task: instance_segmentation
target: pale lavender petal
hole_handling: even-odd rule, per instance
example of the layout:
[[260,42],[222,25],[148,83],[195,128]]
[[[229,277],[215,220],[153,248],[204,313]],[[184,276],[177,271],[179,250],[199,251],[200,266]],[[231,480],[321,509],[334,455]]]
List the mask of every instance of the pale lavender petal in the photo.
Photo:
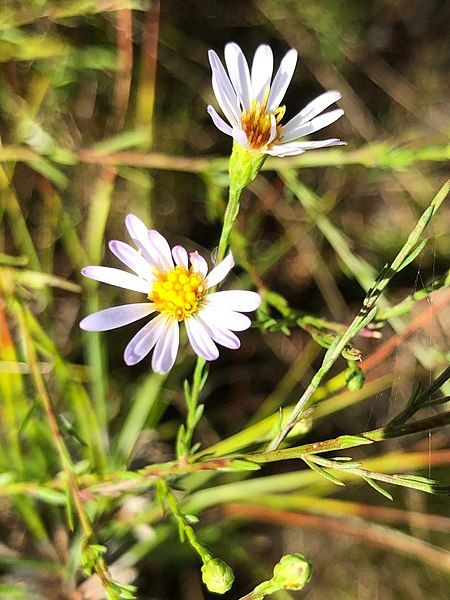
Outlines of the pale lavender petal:
[[234,127],[232,132],[233,138],[243,147],[248,149],[249,145],[247,137],[244,131],[239,127]]
[[305,152],[305,150],[299,144],[294,147],[289,148],[286,143],[286,146],[282,145],[278,145],[264,151],[265,154],[282,158],[285,157],[290,157],[298,155]]
[[251,85],[250,74],[247,62],[239,46],[236,43],[232,42],[225,45],[225,59],[230,79],[242,105],[247,110],[249,111],[251,99]]
[[229,253],[216,267],[212,269],[210,273],[207,276],[205,280],[206,290],[214,286],[223,281],[235,264],[232,253]]
[[127,266],[135,272],[139,276],[149,281],[153,279],[152,265],[144,258],[142,254],[129,245],[121,241],[114,240],[109,242],[109,247],[112,253]]
[[285,127],[282,130],[282,136],[283,142],[288,142],[297,139],[315,132],[333,123],[341,117],[345,112],[341,109],[337,109],[319,116],[307,122],[300,125],[294,129]]
[[[212,79],[212,85],[215,96],[223,113],[231,125],[234,126],[239,122],[239,117],[236,116],[235,113],[236,112],[230,104],[220,84],[217,79],[216,75],[213,72]],[[240,109],[239,112],[240,115]]]
[[191,264],[194,272],[200,274],[204,278],[207,274],[208,270],[208,266],[206,260],[196,251],[189,254]]
[[213,323],[217,323],[227,329],[234,331],[243,331],[247,329],[251,326],[251,322],[250,318],[243,314],[222,308],[216,308],[212,305],[205,304],[201,308],[199,314],[204,320]]
[[271,127],[270,136],[268,141],[267,144],[269,144],[275,139],[277,132],[277,124],[275,116],[272,113],[270,116],[271,123]]
[[234,290],[230,291],[222,291],[209,294],[205,300],[206,305],[210,305],[216,308],[240,312],[248,312],[256,310],[261,305],[261,298],[258,293],[249,291]]
[[149,282],[137,276],[121,270],[113,268],[101,266],[89,266],[82,269],[81,273],[85,276],[91,279],[119,287],[148,294],[149,292]]
[[267,45],[260,45],[257,49],[254,56],[251,73],[252,97],[261,103],[263,99],[266,89],[270,87],[270,83],[273,71],[273,56],[271,48]]
[[213,91],[220,106],[224,114],[232,125],[238,124],[240,112],[239,102],[236,93],[222,64],[217,54],[213,50],[209,50],[208,55],[213,75],[212,76]]
[[193,316],[192,316],[185,320],[185,325],[189,341],[196,354],[209,361],[215,360],[218,358],[219,354],[217,347],[202,324]]
[[268,112],[275,110],[280,104],[283,99],[293,75],[295,68],[298,54],[296,50],[290,49],[284,57],[276,74],[271,86],[271,89],[267,105]]
[[285,127],[287,131],[293,130],[302,124],[314,118],[335,102],[341,98],[341,94],[337,91],[329,91],[320,95],[309,103],[296,115],[292,119],[286,123]]
[[217,343],[225,347],[230,349],[235,350],[239,348],[241,344],[239,338],[233,333],[229,330],[223,327],[218,325],[216,321],[210,321],[204,318],[205,313],[197,315],[197,318],[202,324],[211,338]]
[[112,307],[94,313],[84,318],[80,323],[80,328],[86,331],[107,331],[127,325],[153,313],[155,308],[153,303],[148,302],[144,303],[130,304]]
[[273,147],[265,153],[275,156],[282,157],[298,155],[308,150],[318,149],[321,148],[346,145],[346,142],[336,139],[327,139],[327,140],[287,143],[285,144],[281,143]]
[[179,325],[177,320],[170,318],[165,327],[164,332],[159,338],[154,349],[152,360],[152,369],[158,373],[167,373],[173,366],[175,362],[179,346]]
[[142,251],[144,257],[154,265],[154,256],[148,240],[148,228],[138,217],[132,214],[128,214],[125,220],[125,224],[130,236],[133,240],[138,248]]
[[168,315],[160,314],[159,315],[146,324],[131,340],[126,347],[124,353],[124,360],[127,365],[131,366],[136,364],[146,357],[155,345],[160,337],[165,331],[169,319]]
[[206,108],[213,121],[216,127],[222,132],[232,137],[232,128],[219,116],[214,108],[210,105]]
[[155,230],[148,230],[148,239],[156,260],[155,261],[157,268],[161,271],[170,270],[174,268],[174,263],[173,261],[170,247],[166,239],[160,233]]
[[188,266],[188,254],[185,248],[179,245],[172,247],[172,255],[176,265],[185,267],[187,270]]

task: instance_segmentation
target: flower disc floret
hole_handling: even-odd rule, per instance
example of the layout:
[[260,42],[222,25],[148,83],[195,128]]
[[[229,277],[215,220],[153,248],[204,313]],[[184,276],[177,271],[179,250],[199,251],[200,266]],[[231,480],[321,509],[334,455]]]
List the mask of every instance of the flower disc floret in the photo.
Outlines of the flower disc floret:
[[204,280],[200,274],[193,272],[192,268],[188,269],[183,266],[177,266],[168,272],[158,273],[148,298],[154,302],[156,311],[170,316],[180,322],[194,314],[198,311],[200,303],[206,292]]
[[262,104],[256,100],[252,100],[251,105],[249,110],[243,110],[241,117],[242,128],[246,136],[249,147],[253,150],[258,150],[262,151],[275,145],[281,138],[281,127],[280,122],[284,115],[285,111],[285,106],[281,106],[272,112],[267,111],[267,101],[269,93],[269,87],[266,92],[265,99]]

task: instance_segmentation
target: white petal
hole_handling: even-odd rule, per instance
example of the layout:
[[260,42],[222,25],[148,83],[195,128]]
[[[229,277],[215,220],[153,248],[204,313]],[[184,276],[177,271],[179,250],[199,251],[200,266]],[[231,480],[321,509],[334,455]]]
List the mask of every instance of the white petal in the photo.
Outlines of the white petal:
[[160,336],[157,342],[153,353],[152,362],[152,369],[158,373],[167,373],[172,367],[176,359],[179,345],[179,323],[174,319],[169,319],[165,327],[163,335]]
[[212,76],[212,85],[215,96],[223,113],[231,125],[234,126],[239,122],[239,117],[235,114],[240,114],[240,110],[236,111],[229,102],[227,98],[224,93],[223,89],[218,82],[217,78],[214,73]]
[[196,251],[189,254],[190,259],[194,272],[199,274],[205,277],[208,271],[208,266],[206,260]]
[[214,286],[223,281],[233,267],[235,263],[231,252],[214,268],[213,268],[206,278],[205,280],[206,290]]
[[310,121],[304,123],[293,129],[286,126],[282,128],[282,142],[288,142],[310,134],[315,132],[333,123],[343,115],[344,111],[341,109],[336,109],[316,117]]
[[233,311],[242,312],[248,312],[256,310],[261,304],[261,296],[255,292],[236,290],[231,291],[222,291],[209,294],[206,298],[205,303],[219,309],[222,308]]
[[155,345],[160,337],[165,331],[169,317],[163,314],[160,314],[144,326],[132,339],[125,348],[124,355],[124,360],[127,365],[135,365],[148,355],[148,354]]
[[89,266],[82,269],[81,273],[85,276],[94,280],[134,291],[136,291],[148,294],[150,289],[149,282],[137,276],[118,269],[101,266]]
[[243,314],[221,308],[215,308],[211,305],[205,304],[200,310],[199,315],[205,320],[214,324],[219,324],[225,328],[234,331],[243,331],[247,329],[251,326],[251,322],[250,318]]
[[281,143],[273,147],[269,150],[265,152],[271,155],[281,157],[298,155],[308,150],[310,150],[328,147],[346,145],[346,142],[336,139],[326,139],[328,140],[287,143],[285,144]]
[[305,150],[299,144],[294,147],[290,148],[287,147],[287,143],[286,146],[280,145],[275,146],[265,151],[265,154],[272,156],[281,157],[279,158],[295,156],[305,152]]
[[233,127],[233,129],[232,133],[233,137],[242,147],[247,148],[249,146],[247,137],[244,131],[239,127]]
[[146,303],[140,303],[117,306],[105,309],[94,313],[84,318],[80,323],[80,328],[86,331],[108,331],[134,322],[154,312],[155,308],[153,303],[148,302]]
[[109,242],[109,247],[112,253],[127,266],[135,272],[139,276],[149,281],[153,279],[152,266],[143,256],[142,254],[129,245],[121,241],[114,240]]
[[272,114],[270,115],[271,125],[271,129],[269,139],[267,143],[268,144],[269,144],[275,139],[277,132],[277,124],[275,116]]
[[208,55],[213,75],[212,78],[213,88],[216,98],[225,115],[232,125],[236,124],[239,120],[240,111],[239,102],[236,93],[224,68],[221,61],[215,51],[209,50]]
[[172,255],[176,265],[185,267],[187,270],[188,266],[188,256],[187,252],[185,248],[179,245],[172,247]]
[[341,98],[341,94],[337,91],[329,91],[320,95],[307,105],[285,125],[286,130],[289,131],[296,128],[300,125],[312,119],[322,112],[332,104]]
[[225,45],[225,60],[230,78],[234,88],[243,107],[247,110],[250,108],[251,96],[251,87],[250,74],[247,62],[239,46],[236,43],[232,42]]
[[136,216],[129,213],[124,221],[130,236],[133,240],[138,248],[142,250],[143,256],[153,264],[154,262],[154,257],[148,241],[148,227]]
[[280,104],[286,92],[288,86],[292,78],[295,68],[298,54],[296,50],[292,49],[287,52],[282,61],[271,86],[271,89],[267,105],[267,108],[269,112],[276,109]]
[[222,132],[232,137],[232,130],[231,126],[226,123],[218,114],[214,108],[210,105],[206,108],[213,121],[216,127]]
[[185,320],[186,329],[190,343],[196,354],[209,361],[218,359],[219,352],[215,344],[202,324],[193,316]]
[[218,326],[216,322],[205,319],[199,314],[196,320],[200,321],[209,335],[214,341],[227,348],[235,350],[239,348],[241,344],[239,338],[235,334],[223,327]]
[[155,230],[148,230],[148,238],[150,246],[154,254],[156,259],[155,261],[156,265],[160,271],[172,270],[174,266],[170,247],[166,239],[160,233]]
[[266,89],[270,87],[270,83],[273,71],[273,56],[271,48],[267,45],[260,45],[256,51],[253,60],[251,72],[252,97],[261,103],[263,99]]

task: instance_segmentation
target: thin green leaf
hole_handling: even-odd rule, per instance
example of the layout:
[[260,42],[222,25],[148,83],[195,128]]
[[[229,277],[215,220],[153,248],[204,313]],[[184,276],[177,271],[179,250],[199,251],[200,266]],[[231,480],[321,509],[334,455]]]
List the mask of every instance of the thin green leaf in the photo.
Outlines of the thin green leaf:
[[337,485],[341,486],[345,486],[345,484],[341,481],[332,475],[324,469],[318,465],[307,459],[303,457],[304,462],[313,470],[320,474],[322,476],[326,479]]
[[393,501],[393,496],[383,488],[377,483],[369,477],[361,476],[369,485],[379,493],[387,498],[392,501]]

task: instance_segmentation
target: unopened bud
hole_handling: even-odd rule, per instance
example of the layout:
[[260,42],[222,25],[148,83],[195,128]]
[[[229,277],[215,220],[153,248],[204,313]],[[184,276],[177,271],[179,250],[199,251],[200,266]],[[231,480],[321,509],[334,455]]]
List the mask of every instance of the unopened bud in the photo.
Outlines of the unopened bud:
[[222,560],[215,558],[208,558],[204,563],[201,569],[202,573],[202,579],[208,590],[218,594],[223,594],[230,589],[234,581],[234,574],[231,568]]
[[284,556],[274,568],[272,581],[278,583],[281,589],[290,590],[299,590],[303,588],[310,579],[312,571],[312,566],[309,560],[301,553],[297,553]]
[[362,388],[365,381],[365,374],[356,364],[352,364],[345,372],[346,386],[351,391],[355,391]]

